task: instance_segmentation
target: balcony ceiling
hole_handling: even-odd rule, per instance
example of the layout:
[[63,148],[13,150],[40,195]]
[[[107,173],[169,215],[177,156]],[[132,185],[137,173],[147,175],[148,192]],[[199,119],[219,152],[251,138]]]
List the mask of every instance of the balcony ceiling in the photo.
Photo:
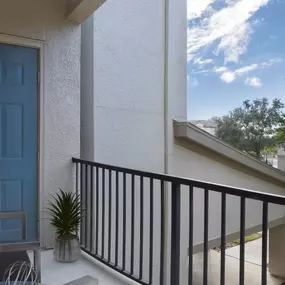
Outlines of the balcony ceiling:
[[98,9],[106,0],[66,0],[67,2],[67,6],[66,4],[67,10],[67,19],[74,21],[78,23],[81,23]]

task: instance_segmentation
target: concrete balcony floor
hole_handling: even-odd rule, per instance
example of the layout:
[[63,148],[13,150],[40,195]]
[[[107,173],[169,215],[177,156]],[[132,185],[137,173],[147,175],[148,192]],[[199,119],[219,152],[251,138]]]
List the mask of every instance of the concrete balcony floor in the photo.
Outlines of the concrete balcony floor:
[[[261,285],[261,273],[262,239],[260,238],[250,242],[245,243],[245,285]],[[232,285],[239,284],[239,256],[240,246],[236,246],[231,248],[226,249],[226,271],[225,269],[226,284],[230,284]],[[220,253],[210,249],[209,256],[209,270],[208,274],[209,278],[208,283],[210,285],[220,285]],[[203,264],[203,254],[199,253],[194,255],[194,271],[193,273],[194,281],[193,285],[198,285],[202,284]],[[268,271],[267,277],[268,275],[267,285],[278,285],[283,284],[284,280],[271,276]]]
[[[208,285],[220,285],[220,254],[214,250],[210,250],[209,255]],[[233,256],[226,255],[225,283],[231,285],[239,285],[239,259]],[[250,261],[245,261],[245,285],[261,285],[261,265],[254,263]],[[203,284],[203,254],[199,253],[194,255],[193,285],[199,285]],[[268,280],[267,285],[281,285],[284,280],[279,279],[272,276],[268,272]]]
[[[60,263],[54,260],[52,250],[42,251],[41,254],[42,281],[42,284],[51,285],[62,285],[64,284],[85,276],[89,276],[93,277],[98,280],[98,285],[121,285],[138,284],[128,280],[124,281],[125,277],[118,278],[117,273],[111,274],[108,269],[103,269],[102,266],[98,266],[96,261],[90,261],[89,258],[85,258],[83,254],[81,259],[74,263]],[[29,251],[30,258],[32,261],[32,255]],[[80,285],[80,283],[77,284]]]

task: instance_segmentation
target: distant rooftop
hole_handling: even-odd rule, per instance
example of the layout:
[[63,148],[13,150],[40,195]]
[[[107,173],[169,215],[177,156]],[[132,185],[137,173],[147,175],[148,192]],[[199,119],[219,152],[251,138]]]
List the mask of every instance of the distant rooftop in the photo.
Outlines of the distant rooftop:
[[218,125],[214,122],[210,120],[189,120],[188,122],[194,125],[199,127],[202,126],[204,128],[216,128],[217,126]]
[[[210,133],[209,131],[195,125],[189,121],[185,122],[178,122],[174,121],[174,134],[177,139],[184,142],[183,146],[187,146],[189,149],[193,148],[196,152],[195,146],[198,145],[202,149],[201,153],[210,157],[211,156],[218,161],[223,161],[222,163],[231,165],[230,161],[234,163],[239,166],[238,169],[243,172],[249,174],[249,169],[254,171],[255,174],[259,179],[276,183],[282,183],[283,188],[285,184],[285,172],[275,168],[253,157],[246,153],[241,151],[230,145],[222,141],[215,136]],[[217,155],[213,155],[214,152]]]

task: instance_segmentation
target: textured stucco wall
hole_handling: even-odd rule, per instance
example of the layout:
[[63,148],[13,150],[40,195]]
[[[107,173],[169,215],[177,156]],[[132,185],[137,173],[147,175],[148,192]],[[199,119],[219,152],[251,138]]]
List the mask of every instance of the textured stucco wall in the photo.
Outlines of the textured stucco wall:
[[28,0],[24,1],[10,0],[6,0],[0,2],[0,33],[18,36],[29,39],[34,39],[41,40],[43,44],[43,84],[42,104],[43,108],[41,116],[43,120],[41,132],[41,176],[40,187],[42,201],[41,208],[41,238],[42,246],[50,247],[52,244],[52,232],[48,221],[44,212],[44,207],[46,200],[50,198],[49,194],[56,191],[60,187],[64,189],[73,189],[72,170],[71,156],[79,156],[80,102],[80,42],[81,32],[80,27],[72,23],[65,21],[65,10],[66,8],[64,0]]
[[95,22],[89,24],[94,26],[94,42],[89,38],[83,38],[83,43],[93,44],[94,62],[89,62],[94,65],[93,87],[94,105],[94,157],[96,161],[143,169],[150,169],[154,171],[163,171],[164,160],[163,143],[163,110],[164,48],[164,0],[154,1],[119,1],[110,0],[105,3],[90,20]]
[[[170,1],[168,20],[165,16],[166,0],[152,1],[119,1],[110,0],[105,3],[95,15],[84,23],[82,43],[83,70],[85,80],[82,103],[87,109],[90,104],[95,108],[83,113],[81,119],[86,122],[83,126],[82,138],[93,136],[94,140],[94,146],[87,145],[82,147],[82,153],[97,161],[148,170],[164,172],[165,153],[164,146],[164,110],[165,101],[167,106],[168,148],[167,158],[171,165],[172,150],[173,146],[172,119],[186,119],[186,1]],[[165,58],[165,33],[166,29],[165,20],[169,21],[169,27],[167,39],[169,43],[168,53]],[[166,65],[169,71],[165,92],[164,84]],[[93,117],[94,125],[86,123]]]
[[142,169],[157,171],[163,171],[163,100],[164,54],[164,0],[153,1],[149,0],[121,1],[112,0],[107,2],[94,16],[94,64],[95,126],[95,159],[98,161]]
[[[82,33],[82,69],[84,84],[82,84],[81,111],[81,155],[88,159],[116,165],[157,172],[165,172],[165,158],[169,160],[168,167],[171,172],[173,147],[172,119],[186,119],[186,25],[186,0],[170,0],[169,14],[165,19],[165,0],[143,0],[124,1],[108,0],[96,13],[83,24]],[[145,182],[145,203],[144,219],[146,223],[144,230],[145,241],[144,270],[144,276],[148,276],[148,245],[149,228],[147,223],[149,219],[148,196],[148,183]],[[154,283],[158,282],[159,262],[159,246],[154,248],[154,266],[155,270]],[[154,223],[158,224],[160,217],[159,208],[155,206]],[[165,123],[167,127],[168,148],[166,155],[164,146],[165,138]],[[154,240],[159,244],[159,227],[155,227]],[[155,201],[159,204],[159,192],[155,191]],[[166,27],[165,20],[169,21],[169,29],[165,38]],[[135,232],[140,232],[140,224],[137,220]],[[165,40],[169,41],[169,50],[166,54]],[[92,138],[93,145],[86,142],[85,138]],[[130,201],[127,200],[127,213],[129,213]],[[134,248],[138,249],[139,243],[137,238]],[[167,115],[165,120],[165,104],[167,108]],[[130,242],[126,246],[128,252]],[[140,217],[137,211],[136,217]]]

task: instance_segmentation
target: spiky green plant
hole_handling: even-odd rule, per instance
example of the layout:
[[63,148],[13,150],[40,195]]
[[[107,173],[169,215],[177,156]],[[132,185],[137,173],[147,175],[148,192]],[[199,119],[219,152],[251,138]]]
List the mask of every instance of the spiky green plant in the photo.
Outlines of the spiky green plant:
[[54,227],[56,231],[57,238],[67,238],[76,235],[76,230],[80,223],[82,219],[82,215],[80,198],[76,193],[70,192],[65,192],[61,189],[59,189],[59,192],[54,195],[51,195],[53,199],[49,202],[49,206],[47,209],[51,216],[51,223]]

